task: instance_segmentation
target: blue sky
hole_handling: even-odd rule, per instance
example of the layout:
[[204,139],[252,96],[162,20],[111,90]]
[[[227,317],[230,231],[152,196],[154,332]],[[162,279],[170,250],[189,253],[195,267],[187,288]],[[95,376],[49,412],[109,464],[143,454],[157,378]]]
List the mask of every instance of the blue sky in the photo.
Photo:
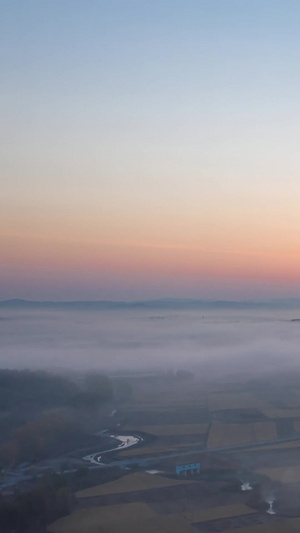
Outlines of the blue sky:
[[[300,159],[298,141],[300,132],[299,1],[266,0],[152,1],[10,1],[0,1],[2,16],[1,58],[4,81],[2,88],[2,197],[0,201],[6,295],[36,295],[36,268],[44,282],[52,276],[47,294],[57,296],[61,292],[70,262],[75,265],[74,284],[68,290],[68,296],[110,295],[117,298],[119,294],[136,296],[186,293],[226,294],[232,290],[234,275],[239,281],[238,294],[260,293],[262,284],[266,284],[266,293],[299,294],[299,241]],[[186,251],[187,265],[174,255],[159,262],[162,248]],[[173,283],[165,283],[165,266],[176,262]],[[91,248],[85,250],[87,264],[79,266],[82,246],[88,242]],[[188,264],[196,261],[200,270],[191,274]],[[257,257],[257,261],[236,261],[237,256]],[[50,252],[41,257],[41,240]],[[92,248],[98,248],[101,259],[93,257]],[[223,273],[218,267],[223,260],[226,267]],[[144,249],[153,251],[150,260]],[[133,284],[138,272],[139,286]],[[85,279],[94,280],[88,288]],[[107,277],[112,266],[114,277]],[[97,271],[104,281],[97,282]],[[20,264],[24,260],[26,275]],[[265,264],[270,260],[270,273]]]

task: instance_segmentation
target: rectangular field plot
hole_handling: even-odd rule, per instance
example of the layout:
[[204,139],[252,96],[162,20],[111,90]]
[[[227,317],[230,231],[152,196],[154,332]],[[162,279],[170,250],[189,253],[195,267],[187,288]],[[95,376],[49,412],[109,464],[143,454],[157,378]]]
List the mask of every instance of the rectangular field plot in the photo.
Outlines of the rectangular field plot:
[[[195,435],[199,434],[201,435],[206,434],[208,429],[209,425],[208,423],[202,423],[198,424],[180,424],[176,425],[172,424],[164,425],[157,425],[139,426],[138,430],[158,436],[164,436],[187,435]],[[126,431],[135,431],[131,428],[125,427]]]
[[176,409],[177,407],[184,408],[188,407],[207,408],[207,399],[202,397],[194,397],[190,394],[188,397],[184,397],[180,394],[173,398],[164,396],[160,398],[156,396],[152,399],[147,398],[147,399],[136,400],[134,401],[131,400],[126,403],[126,408],[135,410],[152,408],[156,408],[160,409],[164,408],[171,409]]
[[273,422],[258,422],[246,424],[226,424],[215,420],[211,426],[208,439],[207,448],[216,448],[226,446],[251,443],[268,440],[273,440],[277,439],[276,426]]
[[134,512],[137,520],[152,518],[154,514],[148,506],[144,503],[132,503],[129,504],[105,506],[76,509],[70,516],[64,517],[51,524],[48,528],[49,531],[54,533],[67,532],[96,531],[95,527],[99,527],[98,531],[101,531],[100,526],[104,527],[108,525],[112,526],[115,525],[116,520],[128,521]]
[[150,533],[196,533],[197,529],[193,528],[186,519],[180,516],[158,516],[154,514],[146,504],[141,503],[137,504],[133,503],[132,504],[92,507],[85,509],[80,509],[76,510],[69,516],[59,519],[48,527],[49,533]]
[[197,522],[192,524],[198,527],[202,533],[206,533],[233,532],[238,532],[243,530],[247,528],[247,530],[256,531],[256,528],[266,525],[268,526],[279,521],[277,517],[271,517],[265,513],[263,514],[255,512],[242,515],[226,517],[212,520],[204,522]]
[[280,520],[277,522],[273,521],[269,523],[262,524],[250,526],[239,528],[235,531],[238,533],[296,533],[297,529],[291,524],[289,520]]
[[300,410],[299,408],[295,409],[279,409],[267,404],[262,404],[260,409],[263,414],[270,418],[299,418],[300,416]]
[[177,406],[182,407],[188,406],[195,407],[207,407],[207,395],[201,391],[201,387],[199,384],[191,382],[187,383],[179,382],[173,382],[169,383],[165,382],[160,382],[149,385],[145,383],[140,387],[135,384],[132,396],[128,402],[129,409],[136,408],[139,406],[147,407],[148,406],[154,406],[159,408],[163,406],[172,407],[176,408]]
[[255,396],[251,394],[247,393],[235,393],[229,394],[225,393],[215,394],[217,393],[208,395],[208,406],[210,411],[215,411],[231,409],[242,409],[255,408],[259,409],[260,405],[259,399]]
[[199,442],[195,443],[194,439],[191,439],[190,444],[184,443],[164,444],[156,441],[148,446],[143,447],[135,449],[130,449],[122,451],[118,454],[120,458],[127,458],[144,456],[158,454],[166,454],[175,452],[190,451],[190,449],[205,449],[204,441],[199,438]]
[[143,426],[156,426],[171,425],[173,426],[181,424],[187,424],[187,423],[195,425],[202,424],[209,424],[211,417],[207,410],[199,409],[194,407],[188,409],[182,408],[166,409],[166,408],[154,410],[153,406],[151,410],[131,411],[124,411],[124,415],[129,419],[128,425],[129,424],[136,429]]
[[278,467],[261,469],[256,472],[267,476],[271,479],[275,481],[279,481],[285,483],[296,483],[300,482],[300,465],[295,465],[291,467]]
[[192,522],[203,522],[225,518],[246,515],[254,513],[255,511],[246,505],[242,503],[238,503],[236,504],[219,507],[214,507],[206,509],[198,510],[186,513],[185,514],[186,518]]
[[154,475],[143,472],[137,472],[139,473],[130,474],[119,479],[93,487],[82,490],[76,493],[76,498],[87,498],[111,494],[126,493],[136,491],[140,491],[171,486],[187,484],[188,483],[194,483],[190,480],[185,481],[169,478],[158,475]]
[[270,450],[270,451],[275,450],[282,450],[287,449],[300,448],[300,440],[296,440],[298,441],[293,441],[289,442],[276,444],[272,445],[257,447],[251,451],[254,453],[261,451],[265,451]]

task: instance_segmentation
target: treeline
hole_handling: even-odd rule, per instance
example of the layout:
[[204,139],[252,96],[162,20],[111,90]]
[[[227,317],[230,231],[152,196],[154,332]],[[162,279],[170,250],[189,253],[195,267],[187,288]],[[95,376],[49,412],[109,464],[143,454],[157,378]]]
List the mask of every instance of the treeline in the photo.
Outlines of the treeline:
[[[101,408],[104,403],[113,399],[114,394],[112,381],[106,376],[97,374],[87,375],[80,385],[73,383],[64,377],[38,372],[1,370],[0,375],[0,388],[4,397],[4,389],[7,395],[6,400],[2,402],[2,412],[11,417],[11,427],[7,431],[7,416],[0,419],[0,434],[3,427],[5,435],[0,446],[0,468],[10,467],[22,462],[34,463],[42,459],[59,455],[84,444],[86,440],[86,435],[89,431],[88,424],[97,423],[97,418]],[[7,410],[8,405],[14,405],[18,398],[18,412],[23,412],[23,419],[18,418],[18,426],[14,425],[15,419],[15,409]]]
[[24,533],[27,531],[37,530],[41,527],[67,514],[69,514],[74,504],[74,498],[70,488],[65,477],[53,474],[42,477],[37,483],[33,489],[24,492],[16,493],[14,499],[6,499],[0,495],[0,529],[1,533],[20,532]]
[[26,462],[33,463],[43,459],[64,453],[76,442],[78,431],[78,423],[72,413],[54,412],[42,416],[31,422],[25,424],[19,428],[13,431],[8,441],[4,443],[0,446],[0,466],[4,467],[13,466],[19,463]]
[[111,380],[107,376],[100,374],[87,374],[83,380],[81,386],[69,379],[65,377],[40,371],[21,370],[0,370],[0,411],[17,407],[33,409],[38,408],[40,410],[57,406],[72,405],[77,401],[80,407],[80,398],[84,399],[87,395],[99,404],[112,399],[113,395],[113,385]]
[[76,501],[74,495],[75,491],[117,479],[127,474],[116,466],[106,470],[90,470],[85,466],[81,466],[73,473],[60,475],[53,473],[49,473],[38,480],[33,488],[22,492],[18,491],[11,497],[4,497],[0,495],[0,529],[1,533],[23,533],[36,531],[39,532],[52,522],[63,516],[70,514],[76,505]]
[[87,409],[85,408],[97,409],[101,405],[106,402],[112,400],[114,395],[113,386],[111,379],[104,375],[94,374],[90,374],[85,377],[83,390],[78,391],[70,400],[69,405],[77,409]]
[[42,409],[63,405],[69,402],[74,395],[78,392],[78,386],[73,382],[65,377],[40,371],[19,370],[10,370],[4,369],[0,371],[0,410],[10,409],[15,407],[25,409],[33,409],[37,408]]

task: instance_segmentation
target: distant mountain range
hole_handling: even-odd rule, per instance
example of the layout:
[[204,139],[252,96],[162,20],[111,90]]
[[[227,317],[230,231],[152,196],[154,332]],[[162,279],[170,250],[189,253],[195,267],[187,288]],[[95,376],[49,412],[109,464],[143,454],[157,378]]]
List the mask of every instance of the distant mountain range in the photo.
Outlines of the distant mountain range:
[[104,310],[127,309],[218,309],[278,309],[282,308],[293,309],[300,308],[300,299],[277,299],[261,301],[241,301],[219,300],[181,299],[167,298],[163,299],[125,302],[127,301],[35,301],[20,299],[13,299],[0,301],[0,308],[13,309],[39,309],[84,310]]

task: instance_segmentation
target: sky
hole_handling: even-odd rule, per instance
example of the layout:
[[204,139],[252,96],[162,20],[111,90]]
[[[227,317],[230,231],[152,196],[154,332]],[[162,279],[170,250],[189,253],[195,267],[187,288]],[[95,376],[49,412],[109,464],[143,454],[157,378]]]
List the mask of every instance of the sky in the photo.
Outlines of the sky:
[[300,32],[300,3],[296,0],[155,0],[148,2],[141,0],[1,0],[1,69],[3,76],[1,95],[0,271],[1,276],[0,299],[17,298],[65,300],[88,299],[128,300],[164,297],[182,297],[240,299],[300,297]]

